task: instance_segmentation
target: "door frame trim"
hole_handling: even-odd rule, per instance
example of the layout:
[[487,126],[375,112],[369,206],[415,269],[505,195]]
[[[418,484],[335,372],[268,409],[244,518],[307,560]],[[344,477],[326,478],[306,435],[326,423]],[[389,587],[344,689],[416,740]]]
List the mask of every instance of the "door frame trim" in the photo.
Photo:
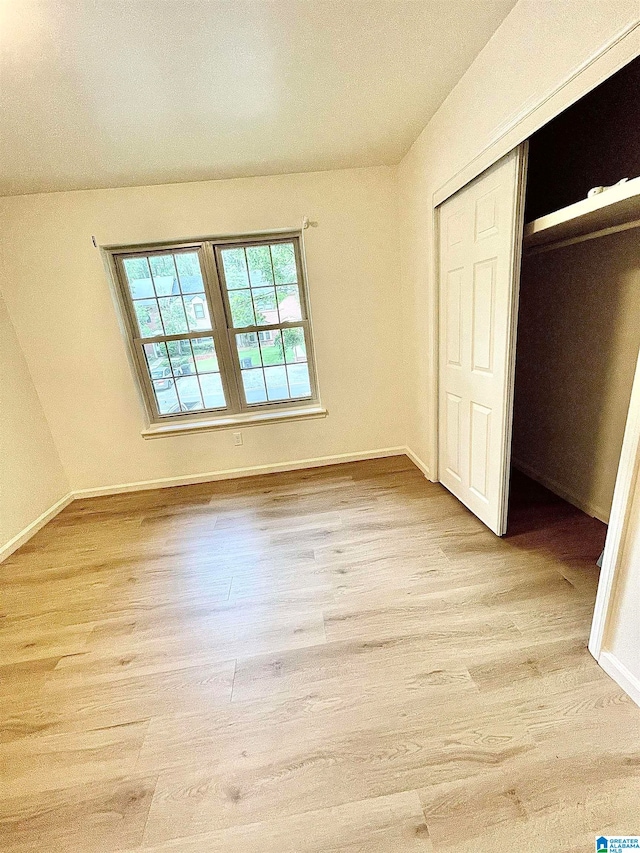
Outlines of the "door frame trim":
[[[558,83],[533,103],[499,126],[492,137],[479,152],[433,193],[434,205],[440,204],[528,138],[536,131],[630,62],[640,51],[640,44],[619,56],[615,49],[633,34],[640,42],[640,15],[629,22],[581,62]],[[613,53],[607,63],[601,61],[609,52]]]
[[518,146],[517,171],[515,190],[516,194],[514,216],[515,238],[513,246],[510,314],[508,322],[507,360],[505,382],[506,401],[503,425],[503,434],[506,438],[503,450],[504,477],[503,486],[503,500],[500,508],[499,523],[500,535],[505,535],[507,528],[507,523],[509,496],[510,467],[513,427],[517,333],[519,310],[520,281],[523,250],[525,201],[529,143],[527,139]]
[[440,383],[439,379],[440,367],[440,241],[441,224],[440,206],[434,204],[432,208],[432,232],[433,238],[431,255],[432,259],[431,270],[433,285],[433,296],[431,309],[428,313],[431,338],[430,356],[433,367],[433,376],[430,412],[430,431],[431,435],[430,450],[431,458],[429,468],[431,482],[440,482],[439,463],[439,425],[440,409],[439,400]]
[[640,351],[639,353],[632,388],[609,522],[588,647],[592,655],[599,661],[601,655],[606,654],[605,646],[611,637],[611,620],[620,578],[620,569],[626,553],[630,530],[630,518],[633,499],[640,476]]

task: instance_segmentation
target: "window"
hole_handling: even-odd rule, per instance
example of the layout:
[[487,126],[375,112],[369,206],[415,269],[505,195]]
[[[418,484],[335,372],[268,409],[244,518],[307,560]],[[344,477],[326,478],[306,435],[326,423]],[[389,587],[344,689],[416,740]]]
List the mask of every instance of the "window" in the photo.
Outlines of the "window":
[[317,405],[307,294],[301,263],[299,234],[269,239],[206,241],[162,247],[139,247],[111,250],[135,364],[151,421],[159,424],[169,419],[202,420],[203,412],[221,416]]

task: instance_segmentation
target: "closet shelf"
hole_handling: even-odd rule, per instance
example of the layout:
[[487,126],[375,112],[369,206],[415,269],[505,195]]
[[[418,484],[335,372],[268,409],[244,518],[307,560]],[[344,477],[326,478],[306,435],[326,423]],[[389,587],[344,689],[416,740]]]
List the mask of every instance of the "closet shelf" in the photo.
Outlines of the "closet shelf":
[[529,248],[570,240],[588,235],[598,236],[601,232],[608,233],[608,229],[615,229],[640,220],[640,176],[604,192],[583,200],[539,218],[525,225],[524,232],[524,247]]

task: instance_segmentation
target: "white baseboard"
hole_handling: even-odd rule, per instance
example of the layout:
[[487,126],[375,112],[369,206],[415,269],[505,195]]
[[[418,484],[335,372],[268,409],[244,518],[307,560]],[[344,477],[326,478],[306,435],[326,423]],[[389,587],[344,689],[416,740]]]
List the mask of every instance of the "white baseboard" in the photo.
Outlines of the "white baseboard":
[[427,479],[431,481],[431,476],[429,467],[422,460],[412,449],[407,446],[404,448],[404,452],[411,460],[422,472]]
[[185,485],[190,485],[214,481],[305,469],[405,454],[407,449],[403,446],[380,449],[290,461],[265,465],[259,465],[191,475],[126,483],[88,489],[77,490],[72,495],[77,499]]
[[634,702],[640,706],[640,680],[609,651],[603,651],[597,661],[602,668],[630,697]]
[[513,467],[540,484],[564,500],[570,503],[587,514],[607,524],[609,523],[609,511],[604,508],[582,498],[555,480],[541,473],[529,464],[513,457],[512,462]]
[[6,543],[0,547],[0,562],[6,559],[14,552],[32,537],[45,525],[74,500],[74,494],[70,492],[46,510],[36,519]]
[[185,485],[190,485],[214,481],[305,469],[393,456],[406,455],[429,477],[428,469],[414,453],[404,446],[393,447],[291,461],[266,465],[261,465],[175,477],[133,482],[73,491],[66,495],[7,543],[0,547],[0,563],[33,536],[49,521],[74,500],[102,496]]

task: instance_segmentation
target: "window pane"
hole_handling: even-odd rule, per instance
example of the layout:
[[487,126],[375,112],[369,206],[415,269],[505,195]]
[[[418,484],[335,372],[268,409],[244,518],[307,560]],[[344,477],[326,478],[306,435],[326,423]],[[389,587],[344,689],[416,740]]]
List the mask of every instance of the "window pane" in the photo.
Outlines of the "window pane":
[[165,343],[144,344],[144,352],[151,378],[158,381],[160,387],[163,383],[168,388],[169,380],[172,376],[172,373]]
[[310,380],[309,375],[308,364],[303,363],[287,365],[287,371],[290,389],[292,397],[307,397],[311,396]]
[[299,291],[297,285],[288,285],[286,286],[279,286],[276,288],[278,305],[280,317],[280,322],[285,322],[298,320],[302,319]]
[[268,332],[260,333],[261,336],[269,336],[269,338],[261,337],[260,343],[263,365],[275,365],[284,363],[284,354],[281,333],[278,329],[273,332]]
[[167,347],[173,371],[175,377],[194,374],[196,372],[189,339],[185,340],[171,341],[167,342]]
[[261,366],[260,346],[258,341],[258,337],[256,333],[250,333],[246,334],[236,334],[236,342],[241,370],[242,369]]
[[229,293],[229,299],[232,315],[232,323],[235,328],[240,328],[252,325],[256,325],[252,301],[249,289],[248,290],[233,291]]
[[266,380],[267,391],[269,400],[280,400],[290,398],[286,372],[284,367],[275,366],[273,367],[265,367],[264,371]]
[[176,391],[174,380],[164,380],[154,381],[153,383],[158,409],[161,414],[169,414],[179,412],[180,408]]
[[180,288],[183,293],[192,293],[204,291],[204,285],[198,255],[193,251],[188,253],[179,253],[174,256],[178,274]]
[[156,299],[149,299],[147,300],[138,300],[133,303],[139,329],[141,337],[155,337],[163,334],[163,328],[160,317],[160,313]]
[[[214,342],[214,319],[208,299],[205,273],[198,248],[181,249],[176,247],[121,258],[118,264],[131,298],[147,369],[159,411],[163,416],[228,409],[223,380]],[[226,293],[224,301],[228,324],[234,331],[238,362],[233,359],[231,369],[240,368],[244,398],[250,406],[311,397],[310,369],[307,360],[303,300],[295,239],[286,238],[280,243],[276,237],[274,242],[249,243],[242,247],[212,243]],[[249,331],[254,326],[262,327],[260,331]],[[228,376],[229,381],[236,385],[234,376]],[[150,343],[152,337],[161,339]]]
[[248,263],[251,287],[257,287],[273,285],[273,275],[270,250],[268,245],[246,247],[246,254]]
[[243,248],[235,248],[231,249],[223,249],[221,253],[224,271],[226,286],[228,290],[239,288],[249,288],[249,282],[246,263],[245,253]]
[[278,310],[276,300],[276,293],[273,287],[265,287],[252,290],[252,294],[257,325],[262,325],[279,324],[279,319]]
[[160,308],[165,332],[168,335],[185,333],[189,331],[181,296],[163,298],[159,299]]
[[157,296],[169,296],[179,292],[176,272],[172,253],[164,255],[153,255],[149,256],[149,263]]
[[294,327],[296,328],[284,329],[282,333],[284,341],[285,354],[287,363],[294,363],[302,361],[307,361],[306,345],[305,340],[304,331],[302,327]]
[[216,373],[202,375],[200,378],[201,387],[204,398],[204,403],[206,408],[225,408],[226,402],[222,385],[220,374]]
[[197,376],[176,377],[176,383],[182,411],[191,411],[203,409],[203,405],[199,382]]
[[198,338],[192,340],[192,346],[195,357],[196,370],[200,374],[219,371],[219,367],[214,344],[213,339],[209,337],[207,338]]
[[294,247],[293,243],[271,244],[271,251],[274,274],[276,284],[288,284],[297,282],[297,274]]
[[263,402],[267,402],[267,398],[263,370],[261,369],[242,370],[242,377],[246,400],[248,404]]
[[131,297],[134,299],[153,297],[154,293],[153,285],[147,259],[144,257],[126,258],[123,262]]
[[212,327],[210,319],[207,301],[204,293],[197,293],[184,296],[184,301],[188,323],[191,331],[206,330],[210,330]]

